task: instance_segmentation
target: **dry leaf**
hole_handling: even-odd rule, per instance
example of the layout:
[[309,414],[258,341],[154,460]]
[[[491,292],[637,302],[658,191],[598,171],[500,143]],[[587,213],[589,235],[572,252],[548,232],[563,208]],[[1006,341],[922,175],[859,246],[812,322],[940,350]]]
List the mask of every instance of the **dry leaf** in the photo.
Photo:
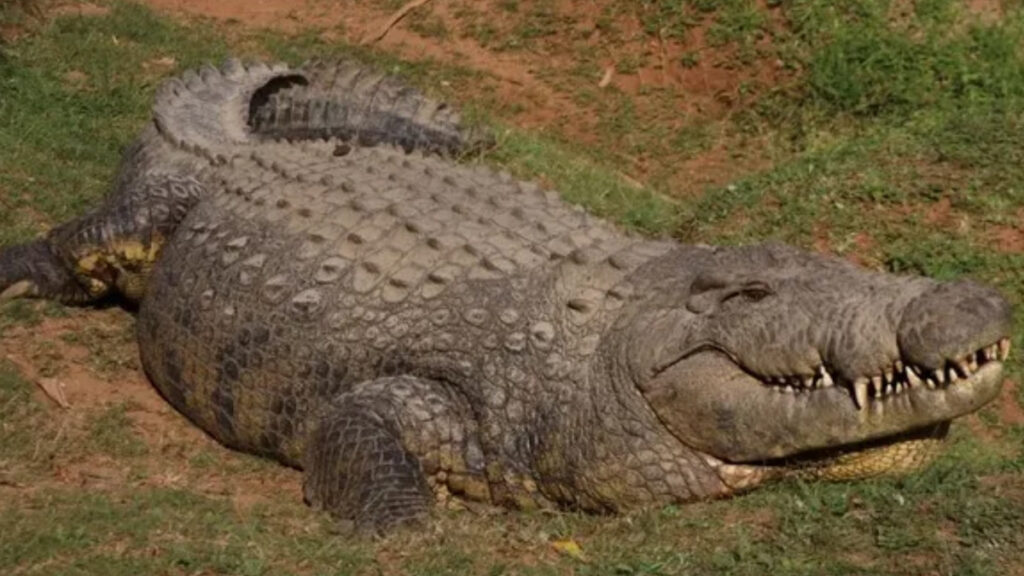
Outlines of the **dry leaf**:
[[611,82],[614,74],[614,66],[608,66],[605,71],[601,79],[598,84],[599,88],[604,88],[608,86]]
[[151,60],[145,63],[147,64],[160,67],[171,68],[175,67],[177,63],[176,59],[172,57],[165,57],[167,56]]
[[62,408],[69,409],[71,406],[66,397],[64,384],[60,380],[53,378],[42,378],[36,382],[46,395]]
[[581,562],[587,562],[588,560],[582,549],[576,541],[570,539],[568,540],[559,540],[552,542],[552,547],[558,552],[569,557]]

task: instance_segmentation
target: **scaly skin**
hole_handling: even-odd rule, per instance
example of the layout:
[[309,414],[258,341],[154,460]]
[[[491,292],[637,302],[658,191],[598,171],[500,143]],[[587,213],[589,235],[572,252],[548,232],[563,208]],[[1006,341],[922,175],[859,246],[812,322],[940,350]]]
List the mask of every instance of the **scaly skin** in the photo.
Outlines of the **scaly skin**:
[[1010,306],[989,287],[873,273],[834,259],[775,245],[726,249],[688,246],[627,235],[562,202],[556,194],[483,167],[462,165],[440,156],[479,147],[488,140],[461,127],[455,113],[388,79],[347,64],[297,70],[230,64],[221,72],[207,69],[161,89],[151,126],[126,157],[116,189],[105,207],[33,244],[0,252],[0,294],[86,301],[114,290],[141,302],[138,335],[144,368],[158,389],[179,410],[224,444],[305,469],[305,499],[365,529],[379,531],[424,517],[434,497],[450,494],[518,508],[555,506],[607,512],[728,495],[787,473],[842,480],[915,469],[931,459],[951,420],[977,409],[998,393],[1010,324]]

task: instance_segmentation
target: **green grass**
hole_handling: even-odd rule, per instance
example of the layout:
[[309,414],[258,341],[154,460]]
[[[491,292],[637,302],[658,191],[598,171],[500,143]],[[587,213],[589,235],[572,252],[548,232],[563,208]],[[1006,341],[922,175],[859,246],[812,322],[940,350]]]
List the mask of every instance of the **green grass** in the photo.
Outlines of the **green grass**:
[[[595,106],[599,133],[589,142],[572,142],[556,127],[539,134],[506,124],[522,104],[470,89],[482,83],[481,74],[439,61],[406,62],[384,52],[324,42],[315,31],[288,37],[266,32],[223,32],[208,23],[175,24],[131,3],[115,3],[107,16],[61,18],[33,26],[33,33],[0,49],[0,245],[22,241],[96,204],[109,184],[122,149],[146,120],[153,91],[164,75],[233,53],[300,61],[310,56],[355,55],[449,96],[471,95],[465,104],[479,120],[496,125],[501,146],[483,160],[552,184],[568,199],[643,233],[730,244],[774,239],[832,251],[883,269],[949,278],[972,276],[998,285],[1018,307],[1014,349],[1024,350],[1024,254],[996,251],[992,232],[1020,224],[1024,190],[1024,10],[1011,1],[1001,22],[981,24],[950,0],[915,1],[908,15],[893,17],[893,3],[871,0],[796,0],[781,3],[727,2],[645,2],[605,5],[595,25],[613,39],[622,34],[621,15],[636,12],[645,34],[679,39],[701,24],[739,68],[776,57],[792,64],[793,76],[782,85],[755,90],[747,103],[724,118],[694,117],[676,125],[643,114],[626,93],[593,88],[601,68],[593,55],[578,60],[579,77],[565,81],[576,103]],[[990,408],[975,423],[984,433],[956,426],[951,450],[927,471],[905,479],[839,484],[787,482],[736,499],[620,516],[442,513],[437,525],[421,534],[367,543],[336,534],[330,520],[304,506],[297,488],[241,504],[237,493],[208,487],[287,473],[264,461],[229,453],[213,444],[146,439],[140,432],[146,414],[126,400],[74,418],[46,405],[0,351],[0,572],[22,574],[686,574],[1001,574],[1024,561],[1024,426],[1007,424]],[[497,51],[526,50],[524,40],[559,39],[567,24],[552,2],[500,2],[490,23],[480,7],[460,6],[462,28],[426,19],[419,33],[432,37],[467,33]],[[762,142],[764,166],[723,187],[669,200],[671,161],[700,157],[724,138]],[[62,342],[89,350],[88,370],[108,379],[138,367],[123,329],[91,325],[64,335]],[[0,306],[0,338],[13,327],[33,327],[62,312],[60,307],[16,302]],[[124,478],[81,487],[56,480],[69,469],[88,462],[128,467]],[[586,562],[558,554],[549,543],[571,537],[583,546]],[[641,183],[623,158],[641,156],[654,163]],[[185,482],[164,487],[157,479],[180,471]],[[1009,369],[1019,383],[1024,372],[1019,352]],[[718,56],[700,52],[691,67]],[[61,365],[41,351],[40,361]]]
[[[170,25],[142,8],[124,4],[112,18],[90,18],[64,17],[45,28],[45,43],[33,38],[5,48],[6,57],[0,64],[0,145],[6,152],[0,160],[0,194],[5,208],[0,215],[0,242],[8,243],[77,214],[96,203],[110,183],[122,149],[146,117],[152,93],[161,77],[146,70],[145,63],[171,56],[182,66],[194,66],[206,60],[223,58],[228,49],[211,31],[200,28],[184,29]],[[69,82],[69,75],[84,78],[78,82]]]

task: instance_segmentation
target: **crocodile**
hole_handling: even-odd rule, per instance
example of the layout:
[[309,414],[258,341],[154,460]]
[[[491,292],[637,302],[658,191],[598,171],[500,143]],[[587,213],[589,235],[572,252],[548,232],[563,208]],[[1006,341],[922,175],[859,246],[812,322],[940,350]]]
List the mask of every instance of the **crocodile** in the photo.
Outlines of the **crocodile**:
[[113,295],[138,305],[137,336],[144,372],[167,401],[220,443],[303,470],[305,501],[362,530],[382,532],[427,518],[438,502],[453,498],[521,509],[552,507],[606,513],[733,495],[786,476],[838,481],[912,472],[938,455],[951,421],[978,409],[998,395],[1010,346],[1011,306],[996,290],[969,280],[941,281],[869,270],[841,259],[780,244],[714,247],[630,234],[562,200],[557,193],[490,167],[472,153],[495,144],[488,132],[465,127],[457,111],[396,80],[352,62],[268,66],[231,61],[168,80],[157,92],[152,119],[126,152],[111,194],[100,207],[30,242],[0,251],[0,298],[37,297],[84,305]]

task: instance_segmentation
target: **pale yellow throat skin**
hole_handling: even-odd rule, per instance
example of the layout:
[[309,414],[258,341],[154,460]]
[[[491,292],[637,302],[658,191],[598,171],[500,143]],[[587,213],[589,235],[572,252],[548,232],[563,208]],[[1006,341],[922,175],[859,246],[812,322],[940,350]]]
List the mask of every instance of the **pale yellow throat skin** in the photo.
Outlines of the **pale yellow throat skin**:
[[937,425],[930,432],[934,435],[903,440],[840,455],[829,461],[823,466],[810,469],[804,474],[817,479],[835,481],[849,481],[883,476],[892,477],[902,476],[922,470],[937,458],[943,451],[949,426],[948,422]]
[[901,477],[924,470],[941,455],[946,445],[946,439],[950,423],[943,422],[910,438],[806,462],[796,462],[792,465],[769,466],[730,464],[714,461],[708,462],[734,495],[746,492],[769,482],[786,478],[796,478],[819,481],[842,482],[884,477]]

